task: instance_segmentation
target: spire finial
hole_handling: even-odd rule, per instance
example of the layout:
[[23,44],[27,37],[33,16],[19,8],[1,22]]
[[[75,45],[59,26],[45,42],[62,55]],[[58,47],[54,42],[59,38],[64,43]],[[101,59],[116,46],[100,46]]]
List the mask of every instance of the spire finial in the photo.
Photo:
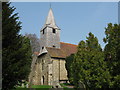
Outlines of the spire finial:
[[50,3],[50,9],[51,7],[51,1]]

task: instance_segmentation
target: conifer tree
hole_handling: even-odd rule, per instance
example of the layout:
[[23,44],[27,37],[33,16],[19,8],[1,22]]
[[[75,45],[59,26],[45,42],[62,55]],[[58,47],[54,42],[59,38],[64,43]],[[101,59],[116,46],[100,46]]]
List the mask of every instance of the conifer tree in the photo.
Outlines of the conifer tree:
[[89,36],[88,36],[86,41],[81,41],[78,46],[78,52],[75,54],[73,64],[73,68],[75,68],[74,73],[74,81],[73,79],[75,86],[78,88],[82,88],[79,86],[81,82],[82,83],[86,86],[86,88],[90,89],[99,88],[107,88],[111,86],[109,86],[110,84],[110,79],[111,77],[107,68],[106,64],[104,60],[104,53],[103,53],[99,43],[98,44],[98,39],[91,33],[89,33]]
[[119,88],[118,87],[120,88],[120,24],[118,25],[119,24],[114,24],[114,25],[111,23],[109,23],[105,31],[106,37],[103,39],[106,44],[104,51],[105,53],[105,58],[107,62],[107,64],[110,70],[110,74],[112,75],[112,79],[111,80],[113,84],[114,89],[115,88]]
[[9,90],[13,88],[14,86],[18,84],[18,81],[20,84],[22,80],[27,80],[28,75],[30,71],[31,59],[31,51],[30,42],[28,38],[24,37],[19,34],[21,28],[20,24],[22,23],[18,20],[19,18],[17,13],[14,13],[15,8],[14,7],[10,7],[10,3],[6,2],[3,2],[2,5],[2,70],[3,68],[2,73],[2,89],[5,90]]
[[73,84],[73,74],[74,68],[72,66],[74,58],[74,54],[72,54],[66,58],[66,61],[65,66],[68,74],[67,75],[68,78],[71,84]]

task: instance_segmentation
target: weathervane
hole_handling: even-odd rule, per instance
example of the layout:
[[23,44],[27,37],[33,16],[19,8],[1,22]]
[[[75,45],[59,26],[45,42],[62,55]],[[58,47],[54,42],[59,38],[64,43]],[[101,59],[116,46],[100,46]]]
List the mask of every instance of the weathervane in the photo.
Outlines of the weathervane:
[[51,1],[50,3],[50,9],[51,7]]

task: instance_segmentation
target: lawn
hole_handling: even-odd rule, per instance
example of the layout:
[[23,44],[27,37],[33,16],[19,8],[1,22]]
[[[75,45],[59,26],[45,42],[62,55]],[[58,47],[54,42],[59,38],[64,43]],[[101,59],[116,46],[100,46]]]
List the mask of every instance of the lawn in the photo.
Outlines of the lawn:
[[[46,90],[50,90],[48,89],[53,87],[52,86],[46,85],[32,85],[31,89],[32,88],[36,89],[34,90],[39,90],[37,89],[42,90],[43,90],[43,88]],[[74,90],[71,88],[66,87],[70,85],[69,83],[62,83],[60,84],[64,89],[65,90]],[[16,90],[22,90],[20,89],[25,90],[29,90],[29,88],[27,88],[17,87]]]
[[18,87],[15,89],[11,89],[14,90],[30,90],[28,88]]
[[32,88],[52,88],[52,86],[46,85],[33,85]]
[[[44,87],[44,90],[50,90],[48,89],[53,87],[52,86],[46,85],[32,85],[31,89],[32,88],[37,88],[34,90],[43,90]],[[29,90],[29,88],[17,87],[16,89],[12,89],[15,90]]]

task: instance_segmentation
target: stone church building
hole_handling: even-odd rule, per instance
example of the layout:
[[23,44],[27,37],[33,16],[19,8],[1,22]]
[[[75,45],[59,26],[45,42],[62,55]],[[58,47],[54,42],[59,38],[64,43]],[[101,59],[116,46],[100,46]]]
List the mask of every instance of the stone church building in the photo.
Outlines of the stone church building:
[[33,60],[31,67],[32,67],[31,72],[29,78],[29,82],[33,85],[51,85],[68,81],[67,75],[67,71],[65,67],[65,58],[70,55],[76,52],[77,50],[77,45],[61,42],[60,41],[60,34],[61,30],[56,24],[53,13],[52,9],[50,8],[45,24],[41,30],[40,31],[40,52],[35,54]]

